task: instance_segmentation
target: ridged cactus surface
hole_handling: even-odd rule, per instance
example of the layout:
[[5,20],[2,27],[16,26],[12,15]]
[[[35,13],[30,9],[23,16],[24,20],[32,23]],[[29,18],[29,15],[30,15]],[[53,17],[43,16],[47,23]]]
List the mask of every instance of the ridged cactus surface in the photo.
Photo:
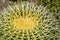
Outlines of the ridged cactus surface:
[[50,10],[46,9],[48,8],[41,5],[38,6],[33,3],[25,2],[21,3],[19,3],[18,5],[18,3],[13,6],[9,6],[5,9],[3,10],[2,14],[0,14],[1,15],[0,18],[0,39],[3,40],[59,40],[58,31],[59,33],[59,23],[57,19],[56,19],[54,15],[50,14],[52,13],[48,11]]

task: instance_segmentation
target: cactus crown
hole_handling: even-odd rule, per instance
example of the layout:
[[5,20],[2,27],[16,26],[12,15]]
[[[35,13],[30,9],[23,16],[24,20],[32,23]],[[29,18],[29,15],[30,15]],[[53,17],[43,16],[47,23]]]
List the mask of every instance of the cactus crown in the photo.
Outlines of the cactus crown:
[[[2,13],[2,17],[0,19],[0,35],[2,39],[2,40],[6,40],[4,39],[9,40],[21,40],[19,39],[24,40],[50,40],[48,39],[52,40],[51,39],[59,38],[55,36],[58,36],[58,26],[59,28],[58,22],[55,18],[49,11],[45,6],[44,8],[41,4],[40,6],[34,5],[34,3],[24,2],[23,3],[17,4],[13,5],[15,6],[10,6],[5,9],[4,10]],[[56,31],[57,31],[57,32],[56,33]]]

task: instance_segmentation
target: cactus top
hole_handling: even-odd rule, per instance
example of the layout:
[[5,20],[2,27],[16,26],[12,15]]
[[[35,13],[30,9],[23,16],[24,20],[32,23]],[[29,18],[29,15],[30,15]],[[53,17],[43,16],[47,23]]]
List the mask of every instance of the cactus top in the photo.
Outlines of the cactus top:
[[2,40],[51,40],[51,39],[55,40],[57,38],[58,40],[58,31],[59,23],[55,17],[55,16],[52,15],[46,7],[42,6],[43,5],[38,6],[33,3],[25,2],[17,4],[16,4],[13,6],[9,6],[5,9],[4,9],[0,18],[0,36]]

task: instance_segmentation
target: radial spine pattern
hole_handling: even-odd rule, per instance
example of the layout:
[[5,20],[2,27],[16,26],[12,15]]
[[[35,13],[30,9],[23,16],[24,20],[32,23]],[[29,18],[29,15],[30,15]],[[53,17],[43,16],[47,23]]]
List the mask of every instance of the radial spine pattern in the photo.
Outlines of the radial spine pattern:
[[57,39],[58,40],[59,36],[58,38],[58,30],[59,24],[55,17],[51,14],[47,8],[41,5],[39,6],[33,4],[35,3],[24,2],[23,3],[17,4],[13,5],[15,6],[10,6],[5,9],[4,10],[1,15],[0,20],[0,39],[3,40],[53,40]]

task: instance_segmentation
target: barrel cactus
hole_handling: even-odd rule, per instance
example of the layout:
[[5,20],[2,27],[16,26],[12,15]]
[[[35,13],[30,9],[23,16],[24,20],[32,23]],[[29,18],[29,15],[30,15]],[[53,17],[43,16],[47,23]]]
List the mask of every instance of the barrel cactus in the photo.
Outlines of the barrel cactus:
[[50,14],[52,13],[48,11],[50,10],[46,9],[48,8],[41,5],[38,5],[40,6],[33,4],[35,3],[23,2],[21,3],[16,3],[15,5],[11,6],[9,6],[3,10],[3,11],[0,15],[1,15],[0,18],[0,39],[3,40],[59,40],[59,34],[58,36],[59,28],[59,22],[58,21],[53,14]]

